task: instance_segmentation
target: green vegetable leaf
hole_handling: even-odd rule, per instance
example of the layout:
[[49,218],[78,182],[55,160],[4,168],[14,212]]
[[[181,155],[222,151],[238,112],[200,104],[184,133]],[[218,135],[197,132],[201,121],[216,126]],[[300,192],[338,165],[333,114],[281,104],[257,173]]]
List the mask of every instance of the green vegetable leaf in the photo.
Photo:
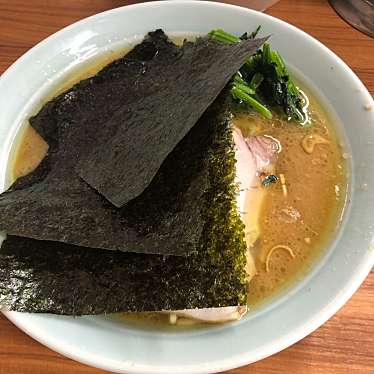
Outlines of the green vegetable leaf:
[[265,177],[262,181],[262,185],[266,187],[267,186],[271,184],[271,183],[275,183],[277,182],[279,178],[275,175],[269,175]]
[[[303,126],[311,124],[306,108],[304,96],[297,87],[287,69],[286,65],[278,52],[272,49],[269,43],[265,43],[260,51],[249,58],[232,80],[232,86],[231,93],[234,99],[249,106],[267,118],[273,118],[269,109],[281,108],[282,112],[286,115],[288,120],[293,120]],[[259,26],[252,34],[245,33],[239,38],[226,32],[221,29],[212,30],[209,34],[211,38],[224,43],[236,43],[251,38],[255,38],[261,27]]]

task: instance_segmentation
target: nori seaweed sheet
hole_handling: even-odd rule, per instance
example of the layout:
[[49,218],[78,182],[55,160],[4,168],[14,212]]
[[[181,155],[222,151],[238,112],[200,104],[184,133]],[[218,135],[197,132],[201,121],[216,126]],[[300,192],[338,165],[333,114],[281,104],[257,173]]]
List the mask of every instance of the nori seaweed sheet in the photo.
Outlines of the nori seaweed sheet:
[[71,315],[84,315],[134,311],[152,311],[225,306],[246,304],[247,292],[245,265],[245,253],[244,226],[237,211],[236,200],[237,187],[235,183],[235,155],[231,128],[221,102],[216,102],[204,115],[188,136],[192,138],[203,138],[207,155],[206,168],[208,172],[209,185],[206,194],[206,199],[202,200],[204,220],[204,225],[197,252],[187,257],[137,254],[84,248],[56,242],[42,241],[8,235],[0,250],[0,306],[5,309],[24,312],[44,312]]
[[179,48],[169,41],[162,30],[152,33],[124,57],[109,65],[94,77],[83,81],[45,105],[31,123],[50,145],[49,153],[35,172],[19,180],[10,191],[0,195],[0,229],[10,234],[41,240],[59,241],[80,246],[146,253],[185,255],[196,251],[205,221],[201,211],[208,182],[204,164],[206,155],[198,138],[185,137],[182,141],[166,159],[150,185],[140,196],[121,209],[116,209],[98,193],[72,172],[83,149],[90,148],[97,134],[92,123],[104,123],[120,108],[124,101],[128,104],[137,96],[130,94],[142,72],[144,61],[155,57],[167,60],[172,56],[179,53]]
[[76,170],[83,179],[116,206],[121,207],[141,194],[150,183],[167,156],[195,124],[206,109],[215,99],[233,75],[262,44],[262,40],[249,40],[234,44],[221,43],[208,38],[198,38],[195,43],[187,42],[166,60],[158,56],[142,64],[142,71],[131,94],[139,98],[130,106],[124,103],[121,109],[107,122],[102,124],[95,122],[91,123],[97,135],[92,145],[81,152]]

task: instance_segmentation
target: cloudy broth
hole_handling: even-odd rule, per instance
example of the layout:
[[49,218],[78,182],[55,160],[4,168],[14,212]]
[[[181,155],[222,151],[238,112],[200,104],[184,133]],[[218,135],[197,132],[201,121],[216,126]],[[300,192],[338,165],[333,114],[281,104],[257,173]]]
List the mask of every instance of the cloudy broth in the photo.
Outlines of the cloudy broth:
[[259,238],[250,250],[255,260],[256,272],[249,285],[248,303],[250,307],[266,300],[304,274],[323,252],[339,226],[347,198],[347,177],[346,154],[333,123],[316,98],[303,87],[310,101],[311,126],[303,127],[276,116],[271,121],[253,113],[236,115],[233,123],[242,130],[244,136],[267,135],[277,139],[281,145],[281,151],[278,156],[275,173],[280,179],[266,187],[266,194],[259,214]]

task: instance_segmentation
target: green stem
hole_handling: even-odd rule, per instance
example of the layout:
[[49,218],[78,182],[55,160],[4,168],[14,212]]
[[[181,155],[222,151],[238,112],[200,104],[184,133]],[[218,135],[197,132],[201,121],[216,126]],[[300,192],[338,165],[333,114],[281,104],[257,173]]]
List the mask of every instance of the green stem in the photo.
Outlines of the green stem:
[[252,78],[250,82],[250,86],[255,90],[260,86],[264,79],[264,76],[260,73],[255,73]]
[[233,97],[241,100],[247,103],[253,107],[253,109],[254,109],[265,117],[269,119],[272,119],[272,114],[269,109],[265,107],[265,106],[255,99],[239,88],[235,86],[231,88],[231,95],[232,93]]
[[256,29],[256,30],[252,32],[249,36],[249,39],[255,39],[261,28],[261,25],[259,25]]
[[268,43],[264,43],[263,46],[263,50],[262,48],[263,54],[263,63],[266,65],[271,63],[271,52],[270,45]]
[[240,83],[237,83],[233,86],[241,90],[249,95],[253,95],[255,94],[255,90],[254,90],[245,83],[244,84]]
[[235,43],[240,41],[240,38],[228,33],[221,29],[215,29],[211,31],[210,31],[208,35],[214,39],[218,41],[224,42],[227,43]]

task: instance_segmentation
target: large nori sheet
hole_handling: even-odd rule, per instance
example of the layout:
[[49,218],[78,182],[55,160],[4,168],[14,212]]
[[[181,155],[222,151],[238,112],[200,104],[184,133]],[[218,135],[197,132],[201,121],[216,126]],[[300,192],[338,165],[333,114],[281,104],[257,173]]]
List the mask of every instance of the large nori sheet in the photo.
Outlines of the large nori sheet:
[[80,246],[146,253],[184,255],[195,251],[205,222],[201,211],[208,182],[204,169],[206,154],[202,148],[201,137],[193,138],[186,136],[167,158],[150,185],[140,196],[121,209],[116,209],[99,194],[74,174],[73,170],[82,152],[93,144],[97,135],[96,124],[105,124],[124,104],[129,105],[138,95],[132,94],[134,85],[141,91],[141,77],[145,61],[151,60],[156,56],[160,60],[179,54],[179,48],[169,41],[163,32],[159,30],[152,33],[139,45],[123,58],[109,65],[94,77],[84,81],[45,105],[31,123],[50,145],[49,154],[36,171],[18,181],[12,189],[0,196],[0,229],[10,234],[44,240],[60,241]]
[[105,124],[91,123],[97,135],[92,145],[81,152],[77,171],[81,177],[117,207],[121,207],[141,194],[150,183],[167,156],[195,124],[206,109],[215,99],[233,75],[261,45],[263,40],[249,40],[234,44],[221,43],[208,38],[199,38],[195,43],[186,43],[173,55],[166,59],[156,57],[142,64],[142,72],[131,94],[139,98],[131,106],[125,105]]
[[81,315],[133,311],[149,311],[241,305],[246,303],[247,288],[246,284],[244,227],[241,221],[236,207],[235,156],[231,128],[222,107],[222,102],[218,102],[210,108],[187,136],[192,140],[202,139],[207,156],[205,165],[209,182],[206,192],[206,198],[200,201],[205,222],[196,252],[187,257],[175,256],[149,255],[83,248],[61,243],[9,236],[0,249],[0,306],[6,309],[25,312],[45,312],[72,315]]

